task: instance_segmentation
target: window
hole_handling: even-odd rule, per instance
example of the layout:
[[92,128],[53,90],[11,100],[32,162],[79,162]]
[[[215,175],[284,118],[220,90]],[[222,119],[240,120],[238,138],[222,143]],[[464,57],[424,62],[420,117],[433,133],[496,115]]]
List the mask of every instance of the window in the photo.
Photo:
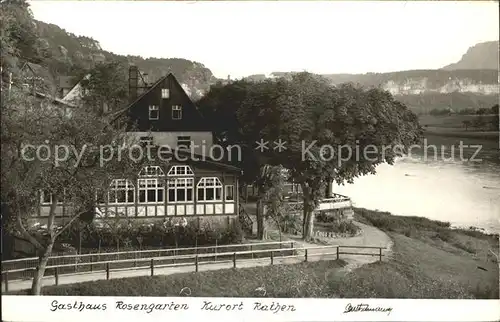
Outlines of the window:
[[164,173],[160,166],[146,166],[139,172],[139,176],[146,177],[155,177],[164,176]]
[[182,106],[177,105],[173,105],[172,108],[172,119],[175,120],[181,120],[182,118]]
[[169,89],[167,88],[163,88],[161,94],[163,99],[168,99],[169,97]]
[[168,201],[173,203],[178,202],[193,202],[194,178],[175,178],[168,180]]
[[225,200],[228,201],[234,201],[234,186],[232,185],[227,185],[225,188]]
[[145,137],[140,137],[139,143],[142,145],[148,146],[153,145],[153,137],[147,136],[143,136]]
[[111,182],[109,193],[108,191],[108,203],[112,204],[121,203],[133,203],[135,198],[135,187],[130,180],[122,179],[116,179]]
[[164,201],[164,186],[163,179],[138,179],[139,191],[139,203],[160,203]]
[[158,120],[159,118],[159,106],[155,105],[150,105],[149,108],[149,119],[152,120]]
[[49,191],[45,190],[42,190],[40,193],[40,197],[42,205],[43,204],[51,204],[52,202],[52,195]]
[[168,176],[193,176],[194,174],[190,167],[185,165],[179,165],[177,166],[172,166],[169,171],[168,174]]
[[222,184],[217,177],[205,177],[200,179],[199,183],[197,185],[197,197],[198,201],[222,201]]
[[[41,190],[40,193],[40,200],[41,204],[48,205],[52,204],[53,200],[53,194],[49,192],[51,191],[45,190]],[[63,194],[63,195],[60,195],[57,201],[57,204],[62,204],[64,196],[66,193],[66,189],[64,189]]]
[[191,137],[189,136],[178,136],[177,139],[177,147],[179,148],[190,149],[191,147]]
[[[164,173],[160,166],[146,166],[139,172],[139,176],[143,178],[138,179],[138,183],[139,203],[162,203],[164,200],[164,178],[163,180]],[[147,179],[143,179],[145,177],[150,177]]]

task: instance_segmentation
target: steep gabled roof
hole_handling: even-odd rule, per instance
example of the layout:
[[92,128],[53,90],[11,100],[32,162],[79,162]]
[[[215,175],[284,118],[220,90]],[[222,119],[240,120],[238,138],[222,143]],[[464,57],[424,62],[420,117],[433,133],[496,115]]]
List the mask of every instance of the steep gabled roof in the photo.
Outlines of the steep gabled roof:
[[162,77],[158,80],[147,90],[137,97],[134,101],[130,103],[124,108],[116,112],[109,116],[111,122],[115,121],[119,117],[122,115],[138,102],[144,97],[159,86],[165,79],[169,78],[174,81],[175,86],[179,86],[178,87],[183,95],[195,108],[200,117],[203,117],[201,113],[198,108],[187,94],[175,77],[171,72],[167,75]]
[[74,108],[76,107],[75,105],[63,100],[56,97],[53,97],[49,95],[40,92],[36,92],[36,97],[42,98],[44,99],[48,99],[57,104],[65,105],[65,106]]

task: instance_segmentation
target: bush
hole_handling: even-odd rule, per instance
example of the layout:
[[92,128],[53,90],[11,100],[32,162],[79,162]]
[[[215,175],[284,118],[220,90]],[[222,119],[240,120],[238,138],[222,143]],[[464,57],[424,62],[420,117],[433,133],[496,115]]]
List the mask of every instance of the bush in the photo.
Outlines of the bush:
[[301,216],[299,216],[292,214],[287,214],[289,213],[285,214],[281,217],[281,224],[282,232],[296,235],[302,233],[302,220]]
[[81,242],[81,246],[88,249],[125,247],[128,248],[140,248],[173,247],[189,247],[220,244],[240,243],[243,238],[243,232],[238,221],[234,220],[230,226],[226,227],[214,227],[208,223],[199,228],[197,220],[192,220],[184,227],[180,226],[176,226],[171,222],[163,222],[159,221],[151,222],[124,221],[119,223],[113,221],[108,224],[102,225],[94,223],[81,228],[75,224],[62,233],[59,239],[61,243],[67,243],[77,247],[80,242],[80,228],[82,233]]
[[436,238],[438,238],[442,240],[443,241],[447,242],[451,241],[452,237],[452,235],[450,231],[445,229],[439,229],[436,235]]

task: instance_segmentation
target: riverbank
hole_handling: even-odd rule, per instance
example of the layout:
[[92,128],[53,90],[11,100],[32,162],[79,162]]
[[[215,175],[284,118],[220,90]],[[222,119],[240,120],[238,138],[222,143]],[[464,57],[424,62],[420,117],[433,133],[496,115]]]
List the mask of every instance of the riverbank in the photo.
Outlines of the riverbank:
[[149,277],[143,276],[139,277],[90,282],[44,288],[45,295],[124,296],[172,296],[187,295],[191,296],[248,297],[318,297],[341,298],[345,297],[362,298],[470,298],[493,299],[499,297],[498,264],[497,259],[491,251],[498,252],[498,236],[484,234],[478,231],[450,229],[450,224],[419,217],[403,217],[365,209],[355,209],[355,219],[362,223],[376,227],[386,232],[394,243],[391,256],[382,262],[371,263],[351,271],[344,269],[345,261],[323,261],[295,264],[222,270]]
[[463,139],[478,139],[498,142],[500,133],[497,131],[466,131],[458,129],[451,128],[428,127],[424,129],[424,136],[432,135],[445,137],[449,137]]

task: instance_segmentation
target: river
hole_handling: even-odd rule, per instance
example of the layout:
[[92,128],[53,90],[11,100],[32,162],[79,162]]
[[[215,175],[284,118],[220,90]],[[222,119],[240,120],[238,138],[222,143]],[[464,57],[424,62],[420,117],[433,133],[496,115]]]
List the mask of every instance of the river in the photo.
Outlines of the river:
[[[500,158],[497,141],[480,141],[476,139],[463,139],[463,145],[470,146],[462,149],[464,158],[459,157],[459,139],[427,135],[427,146],[432,145],[436,146],[437,155],[432,148],[427,148],[427,155],[423,148],[414,150],[411,155],[396,160],[395,165],[382,164],[378,166],[376,174],[364,176],[356,179],[353,184],[335,187],[335,192],[351,197],[355,206],[376,210],[387,211],[397,215],[410,216],[420,216],[432,219],[450,222],[454,226],[466,227],[473,226],[482,228],[489,232],[500,232]],[[478,148],[469,145],[481,145],[481,150],[474,160],[470,159]],[[452,151],[455,151],[455,158],[451,160]]]

